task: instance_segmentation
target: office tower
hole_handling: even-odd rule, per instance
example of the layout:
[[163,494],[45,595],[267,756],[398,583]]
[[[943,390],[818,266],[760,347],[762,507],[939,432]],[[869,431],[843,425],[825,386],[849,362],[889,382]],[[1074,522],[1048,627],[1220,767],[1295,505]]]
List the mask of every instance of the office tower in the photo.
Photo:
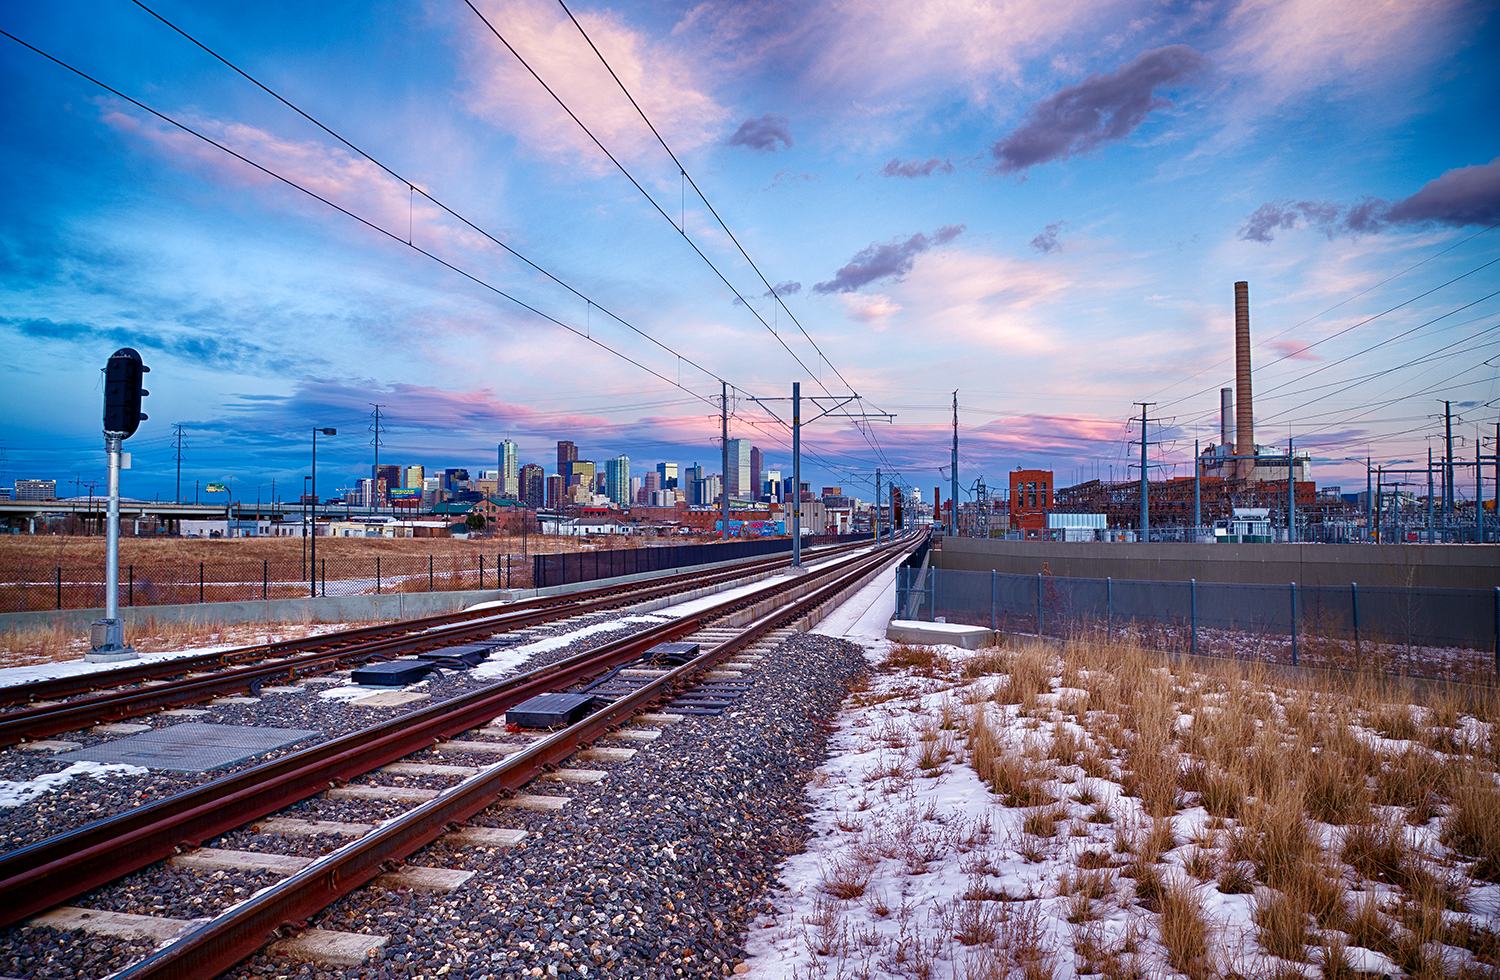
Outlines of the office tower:
[[504,497],[519,498],[521,492],[519,480],[519,445],[507,438],[498,445],[498,487],[499,495]]
[[750,481],[750,453],[751,447],[749,441],[744,439],[730,439],[728,443],[728,473],[724,474],[723,479],[727,494],[732,499],[749,499],[752,495],[752,487]]
[[783,500],[782,472],[774,469],[765,472],[762,484],[765,497],[771,501],[780,502]]
[[467,468],[446,468],[441,478],[441,488],[450,494],[467,489],[470,477]]
[[518,478],[520,490],[519,500],[528,508],[537,509],[543,506],[545,499],[545,483],[546,475],[543,467],[533,463],[529,463],[519,469]]
[[387,500],[386,495],[390,489],[401,488],[401,467],[397,465],[383,464],[372,468],[372,475],[374,491],[371,497],[367,499],[366,506],[377,506],[384,505]]
[[718,502],[723,491],[723,485],[721,477],[717,475],[708,475],[701,481],[702,489],[701,494],[704,504],[714,504]]
[[570,441],[558,441],[557,446],[557,474],[563,477],[565,484],[569,482],[572,473],[571,464],[579,458],[576,445]]
[[658,486],[652,489],[675,489],[678,485],[678,464],[674,462],[659,462],[655,468],[659,477]]
[[422,489],[424,485],[425,473],[425,468],[421,465],[412,465],[405,468],[404,488],[409,489]]
[[575,458],[569,464],[569,469],[566,474],[568,486],[583,485],[588,491],[592,492],[595,486],[596,470],[595,462],[588,460],[579,460]]
[[633,502],[630,496],[630,460],[628,456],[622,455],[606,461],[606,481],[605,494],[618,506],[627,507]]
[[761,499],[764,493],[762,484],[763,480],[764,456],[761,449],[751,446],[749,462],[750,468],[750,477],[749,486],[751,491],[750,497],[757,500]]
[[546,477],[545,504],[548,508],[556,508],[562,505],[566,489],[566,480],[560,475],[550,475]]

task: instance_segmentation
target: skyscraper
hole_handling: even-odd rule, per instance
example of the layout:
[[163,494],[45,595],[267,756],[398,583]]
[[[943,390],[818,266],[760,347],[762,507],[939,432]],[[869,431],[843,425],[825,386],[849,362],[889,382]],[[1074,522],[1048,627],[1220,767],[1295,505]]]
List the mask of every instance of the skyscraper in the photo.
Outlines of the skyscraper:
[[424,485],[425,469],[423,465],[413,465],[406,467],[404,485],[405,489],[422,489]]
[[728,443],[728,472],[723,476],[725,492],[732,499],[753,499],[753,489],[750,480],[750,457],[751,445],[747,439],[730,439]]
[[546,476],[544,468],[534,463],[529,463],[519,469],[518,479],[520,484],[520,500],[528,507],[534,509],[541,508],[545,501],[545,484]]
[[749,485],[751,499],[760,500],[764,494],[762,482],[763,478],[764,456],[761,450],[753,446],[750,450],[750,480]]
[[518,444],[506,438],[498,445],[498,490],[501,497],[519,498],[521,494],[519,478]]
[[622,507],[627,507],[633,502],[630,498],[630,460],[628,456],[622,455],[606,461],[606,482],[605,493],[613,502]]
[[557,474],[563,478],[565,484],[568,483],[572,472],[570,464],[578,459],[577,447],[572,441],[558,441],[557,446]]
[[659,485],[656,489],[675,489],[678,485],[678,464],[674,462],[659,462],[655,468],[659,477]]
[[569,464],[569,469],[566,474],[566,481],[568,486],[579,484],[583,485],[590,492],[594,491],[596,476],[596,464],[591,460],[579,460],[575,458]]

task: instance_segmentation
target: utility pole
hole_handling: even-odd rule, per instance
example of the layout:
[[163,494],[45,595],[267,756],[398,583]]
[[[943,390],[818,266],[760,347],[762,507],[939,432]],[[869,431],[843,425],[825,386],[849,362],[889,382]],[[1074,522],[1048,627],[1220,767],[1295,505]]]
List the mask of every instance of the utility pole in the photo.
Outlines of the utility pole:
[[958,408],[957,389],[953,393],[953,431],[951,461],[950,516],[950,533],[953,537],[958,535],[958,502],[957,498],[959,477],[958,468]]
[[875,473],[875,491],[874,498],[875,502],[874,517],[874,523],[875,541],[877,545],[881,542],[880,520],[881,506],[881,481],[882,475],[881,470],[878,466]]
[[1451,402],[1445,399],[1445,456],[1444,515],[1445,519],[1450,518],[1454,511],[1454,476]]
[[1288,458],[1287,537],[1287,543],[1295,543],[1296,539],[1295,482],[1295,457],[1293,440],[1289,433],[1288,450]]
[[1200,454],[1199,440],[1195,440],[1194,463],[1194,519],[1193,542],[1197,542],[1202,521],[1201,517]]
[[722,527],[722,539],[728,540],[730,533],[730,514],[728,480],[729,459],[727,418],[728,420],[727,382],[721,381],[721,414],[722,436],[721,440],[722,460],[721,499]]
[[1371,458],[1367,455],[1367,495],[1367,538],[1369,538],[1374,529],[1374,503],[1373,490],[1371,484]]
[[381,443],[380,432],[380,411],[383,406],[377,403],[371,403],[374,409],[374,437],[373,441],[374,453],[374,465],[372,470],[371,491],[372,500],[365,502],[369,505],[373,504],[376,513],[379,513],[380,492],[378,484],[380,471],[379,456],[379,451]]
[[183,448],[182,441],[184,425],[179,423],[174,425],[176,442],[176,447],[174,456],[176,463],[176,494],[174,500],[178,503],[182,503],[181,486],[181,465],[183,458]]
[[[1142,414],[1139,420],[1141,424],[1140,455],[1139,522],[1141,541],[1146,542],[1150,541],[1148,493],[1149,493],[1147,452],[1149,443],[1147,438],[1148,408],[1157,404],[1146,402],[1133,403],[1142,407]],[[1132,417],[1131,421],[1138,421]]]
[[1432,469],[1433,468],[1431,447],[1429,445],[1428,450],[1427,479],[1427,513],[1426,517],[1427,531],[1427,544],[1434,544],[1433,507],[1433,499],[1434,491]]

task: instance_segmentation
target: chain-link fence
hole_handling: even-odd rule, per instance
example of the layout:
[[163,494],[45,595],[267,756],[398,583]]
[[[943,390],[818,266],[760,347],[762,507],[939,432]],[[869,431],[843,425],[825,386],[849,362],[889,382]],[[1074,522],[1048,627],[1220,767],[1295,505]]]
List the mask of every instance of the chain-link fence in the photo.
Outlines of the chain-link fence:
[[[477,552],[434,555],[341,556],[295,559],[171,560],[122,564],[119,570],[119,602],[122,607],[291,598],[329,596],[531,587],[531,565],[525,556]],[[104,569],[98,562],[21,567],[0,584],[0,612],[104,607]]]
[[1101,579],[905,567],[898,568],[897,617],[968,624],[1017,633],[1113,640],[1169,651],[1298,665],[1380,670],[1463,681],[1494,680],[1500,670],[1500,589],[1462,589],[1281,585]]
[[[767,538],[716,543],[534,555],[533,560],[532,580],[540,587],[568,584],[637,573],[685,567],[735,559],[790,552],[792,547],[791,538]],[[859,534],[802,536],[804,546],[872,540],[872,533]]]

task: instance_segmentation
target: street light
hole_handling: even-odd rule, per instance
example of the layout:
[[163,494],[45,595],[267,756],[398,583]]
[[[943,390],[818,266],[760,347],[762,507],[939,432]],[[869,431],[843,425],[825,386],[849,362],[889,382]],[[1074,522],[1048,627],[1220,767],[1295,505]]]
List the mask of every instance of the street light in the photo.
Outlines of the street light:
[[[322,428],[315,426],[312,429],[312,462],[311,471],[312,511],[312,521],[310,529],[311,543],[311,566],[310,570],[311,586],[311,594],[313,598],[317,597],[316,521],[318,501],[316,486],[316,453],[317,437],[320,432],[326,436],[332,436],[337,434],[337,430],[333,428]],[[326,581],[323,586],[326,593]]]

